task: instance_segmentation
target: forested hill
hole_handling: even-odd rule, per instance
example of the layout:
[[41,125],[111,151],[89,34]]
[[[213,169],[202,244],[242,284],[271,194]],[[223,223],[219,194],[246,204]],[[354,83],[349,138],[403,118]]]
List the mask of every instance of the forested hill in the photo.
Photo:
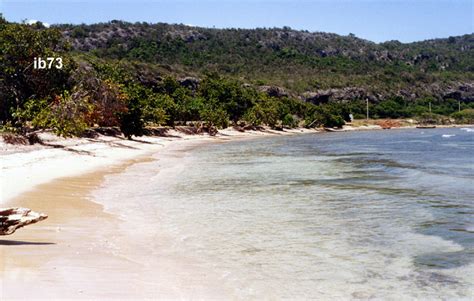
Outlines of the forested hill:
[[153,82],[161,73],[172,72],[179,76],[190,76],[201,77],[203,73],[213,72],[237,78],[255,86],[276,86],[284,88],[290,95],[308,99],[315,102],[331,100],[348,100],[368,98],[375,101],[399,95],[410,100],[428,96],[472,100],[474,92],[474,34],[405,44],[397,41],[392,41],[379,44],[358,38],[353,35],[345,36],[319,32],[297,31],[289,28],[229,29],[215,29],[166,24],[130,23],[112,20],[112,22],[89,25],[58,25],[59,29],[77,51],[88,52],[105,59],[121,59],[134,60],[150,64],[144,80]]
[[393,42],[378,44],[350,36],[283,29],[208,29],[179,25],[113,22],[90,25],[57,25],[47,28],[39,22],[31,25],[8,22],[0,15],[0,131],[27,133],[39,129],[51,129],[63,136],[80,135],[95,127],[119,127],[124,135],[130,138],[156,126],[194,125],[199,132],[204,128],[213,133],[216,129],[233,125],[243,128],[265,125],[275,128],[292,127],[339,127],[352,118],[366,118],[366,98],[370,104],[371,118],[416,118],[422,123],[474,123],[474,34],[408,44]]

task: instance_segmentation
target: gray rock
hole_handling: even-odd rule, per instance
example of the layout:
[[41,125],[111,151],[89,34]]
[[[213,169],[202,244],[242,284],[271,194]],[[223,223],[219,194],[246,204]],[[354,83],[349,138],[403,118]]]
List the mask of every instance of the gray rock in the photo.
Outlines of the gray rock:
[[322,104],[334,101],[345,101],[360,100],[364,100],[368,98],[372,101],[376,101],[377,99],[376,97],[362,88],[354,87],[349,87],[345,88],[337,89],[319,90],[314,92],[308,92],[302,95],[303,100],[314,104]]
[[181,86],[188,88],[192,90],[197,90],[197,89],[199,85],[200,81],[198,78],[192,77],[186,77],[178,80]]
[[288,97],[289,95],[285,89],[280,87],[274,86],[260,86],[259,85],[258,90],[267,94],[268,96],[273,97],[279,97],[277,98],[284,97]]

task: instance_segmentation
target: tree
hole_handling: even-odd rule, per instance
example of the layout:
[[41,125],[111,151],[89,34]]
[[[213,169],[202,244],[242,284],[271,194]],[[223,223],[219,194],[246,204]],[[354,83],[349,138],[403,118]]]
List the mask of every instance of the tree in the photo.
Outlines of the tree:
[[144,126],[143,113],[141,108],[139,104],[139,99],[135,98],[131,98],[128,104],[126,112],[120,114],[120,128],[125,137],[131,140],[133,135],[138,136],[142,136],[144,132]]
[[[65,90],[69,88],[68,80],[70,72],[76,65],[65,52],[67,45],[62,41],[60,31],[56,29],[39,29],[23,24],[12,24],[0,21],[0,123],[4,123],[8,121],[12,121],[19,126],[24,122],[13,117],[12,113],[23,108],[24,103],[31,98],[37,99],[59,95]],[[54,68],[38,70],[33,68],[33,62],[35,57],[40,57],[44,58],[49,57],[61,57],[63,61],[63,69]]]

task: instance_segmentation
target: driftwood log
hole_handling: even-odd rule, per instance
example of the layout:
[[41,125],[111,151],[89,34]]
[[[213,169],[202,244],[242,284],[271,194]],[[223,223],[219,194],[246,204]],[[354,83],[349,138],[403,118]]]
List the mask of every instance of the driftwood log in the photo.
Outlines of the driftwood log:
[[39,213],[35,212],[30,209],[26,208],[18,208],[0,208],[0,235],[9,235],[14,233],[18,229],[31,224],[36,223],[43,220],[47,218],[47,214]]

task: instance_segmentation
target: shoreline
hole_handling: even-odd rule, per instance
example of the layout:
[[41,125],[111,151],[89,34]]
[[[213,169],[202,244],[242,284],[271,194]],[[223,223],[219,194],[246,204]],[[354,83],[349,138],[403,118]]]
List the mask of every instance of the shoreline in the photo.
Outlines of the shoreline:
[[0,154],[2,158],[0,162],[0,192],[0,207],[3,204],[38,185],[63,177],[78,176],[82,174],[108,168],[112,168],[116,165],[135,158],[150,156],[164,149],[171,144],[196,141],[224,141],[230,139],[242,139],[265,136],[278,135],[292,135],[302,133],[313,133],[317,130],[300,129],[281,131],[272,130],[239,132],[230,128],[221,131],[217,136],[184,134],[174,130],[168,132],[166,136],[144,136],[129,140],[119,137],[113,137],[100,135],[96,138],[62,138],[49,133],[40,133],[40,137],[43,141],[43,145],[33,145],[29,146],[7,144],[0,139]]
[[[213,143],[261,137],[298,134],[302,131],[280,132],[274,131],[241,133],[236,131],[226,130],[216,137],[201,135],[190,136],[184,135],[179,138],[143,137],[136,139],[144,142],[115,140],[105,137],[107,147],[96,148],[92,145],[104,145],[103,141],[84,141],[56,138],[55,144],[68,143],[67,150],[47,147],[41,147],[26,152],[21,150],[2,157],[2,207],[27,207],[50,216],[45,221],[18,231],[14,234],[0,238],[0,290],[2,299],[31,298],[49,299],[54,298],[117,298],[124,299],[157,298],[163,299],[220,298],[234,298],[228,290],[215,285],[219,278],[194,268],[192,258],[177,258],[171,254],[154,255],[153,269],[142,263],[148,254],[139,251],[149,235],[163,244],[171,243],[168,238],[157,231],[146,233],[146,221],[136,220],[132,222],[118,212],[95,200],[92,192],[100,188],[107,176],[120,174],[132,166],[157,160],[180,163],[178,158],[169,158],[180,152],[185,154],[195,146],[204,143]],[[41,177],[52,165],[60,167],[46,178]],[[31,177],[26,181],[20,181],[26,174]],[[123,150],[124,145],[136,148]],[[131,219],[135,215],[133,211],[128,213]],[[84,165],[79,164],[81,160],[87,160]],[[312,133],[316,131],[310,130],[302,133]],[[105,158],[109,152],[112,158]],[[183,287],[191,287],[183,292]],[[122,146],[112,145],[121,142]],[[85,149],[89,152],[76,152]],[[127,224],[133,229],[124,228]],[[19,157],[16,162],[12,156]]]
[[[421,125],[414,125],[396,126],[385,129],[383,128],[379,125],[373,124],[369,124],[371,125],[363,126],[357,126],[347,125],[343,126],[343,128],[339,130],[334,131],[337,132],[348,132],[352,131],[383,130],[385,131],[390,130],[395,130],[418,129],[426,129],[426,128],[418,127]],[[473,128],[474,126],[473,124],[451,124],[449,125],[435,125],[434,129],[435,128]]]
[[[0,288],[2,299],[12,300],[17,298],[38,299],[80,299],[111,298],[131,300],[148,298],[171,299],[190,299],[197,295],[201,298],[217,298],[231,295],[226,290],[212,285],[220,280],[192,267],[192,259],[161,254],[158,249],[153,255],[153,260],[146,260],[151,256],[143,246],[149,243],[150,234],[147,230],[147,221],[133,218],[142,215],[138,212],[127,212],[130,216],[123,216],[120,211],[125,211],[123,202],[119,202],[120,212],[113,211],[93,196],[92,192],[100,189],[107,177],[121,174],[131,167],[157,160],[146,156],[124,162],[107,170],[99,170],[77,176],[60,178],[37,186],[33,189],[11,200],[8,204],[35,208],[35,210],[48,212],[50,218],[38,224],[19,231],[13,235],[0,240],[0,257],[2,261],[0,265]],[[171,239],[158,230],[153,231],[152,239],[162,244],[171,244]],[[173,152],[181,148],[185,153],[190,144],[182,143],[181,145],[173,144],[166,152]],[[191,290],[179,289],[191,285]]]
[[[291,131],[247,132],[243,133],[232,130],[224,130],[216,137],[201,135],[184,135],[179,138],[155,137],[141,137],[134,141],[102,137],[98,141],[58,139],[68,144],[66,148],[43,147],[26,152],[11,153],[7,156],[19,156],[21,160],[2,163],[2,177],[10,177],[9,183],[20,183],[15,187],[9,187],[6,194],[2,194],[2,206],[23,206],[50,215],[47,220],[20,230],[12,236],[6,236],[0,239],[0,286],[1,296],[6,299],[16,299],[21,292],[21,298],[119,298],[123,299],[152,298],[168,299],[217,298],[235,299],[230,290],[214,285],[220,281],[217,276],[193,267],[193,258],[178,258],[170,254],[153,254],[155,263],[150,267],[140,264],[148,254],[140,250],[142,245],[147,243],[149,236],[163,244],[171,243],[169,238],[156,231],[146,233],[146,221],[135,220],[127,221],[127,216],[119,215],[124,209],[117,210],[95,200],[92,192],[101,187],[107,177],[121,174],[129,168],[144,163],[159,160],[165,164],[181,163],[180,156],[187,153],[196,145],[254,138],[322,132],[298,129]],[[55,178],[43,178],[32,176],[28,181],[20,182],[21,178],[14,176],[29,172],[44,173],[53,163],[63,168],[55,172],[64,172]],[[4,163],[11,169],[20,166],[14,173],[3,172]],[[133,227],[140,222],[144,224],[134,229],[121,229],[127,225]],[[93,156],[87,164],[77,165],[88,156]],[[132,210],[128,214],[132,219],[137,211]],[[33,158],[37,161],[28,161],[24,158]],[[74,164],[66,165],[67,159]],[[141,231],[134,236],[134,230]],[[185,291],[180,288],[192,287]],[[97,282],[91,281],[93,275]],[[77,152],[85,149],[89,152]]]

